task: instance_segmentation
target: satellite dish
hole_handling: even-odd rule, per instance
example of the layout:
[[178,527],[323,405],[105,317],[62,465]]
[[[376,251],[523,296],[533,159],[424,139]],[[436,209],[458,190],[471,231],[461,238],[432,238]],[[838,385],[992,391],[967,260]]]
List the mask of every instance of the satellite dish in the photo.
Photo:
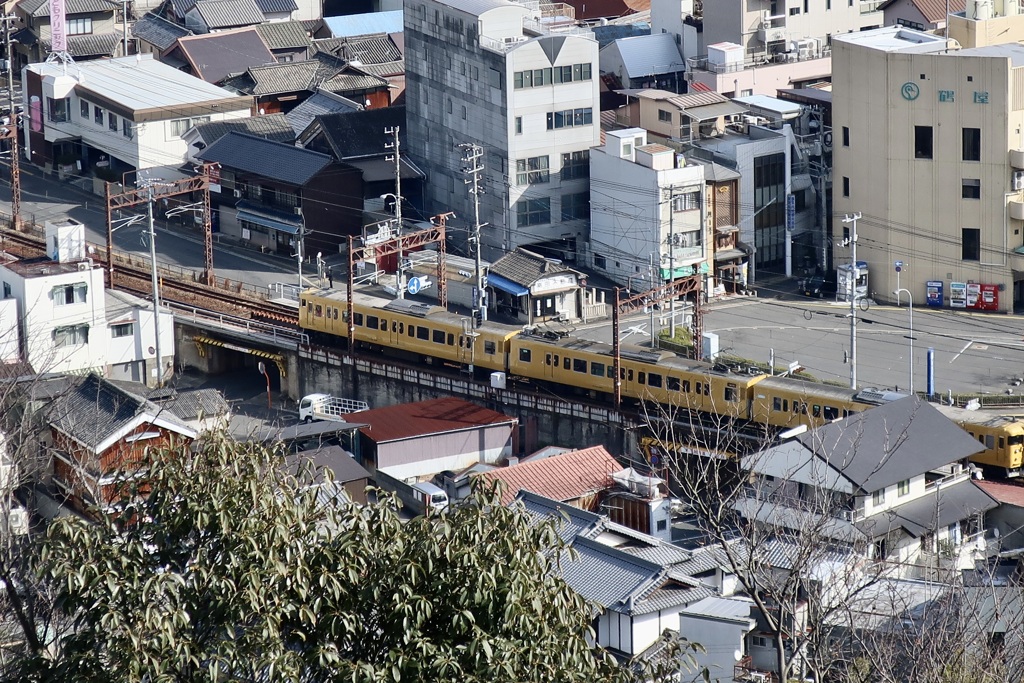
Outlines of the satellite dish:
[[738,650],[735,650],[733,654],[734,656],[734,660],[738,662],[743,658],[743,654],[741,650],[737,649]]

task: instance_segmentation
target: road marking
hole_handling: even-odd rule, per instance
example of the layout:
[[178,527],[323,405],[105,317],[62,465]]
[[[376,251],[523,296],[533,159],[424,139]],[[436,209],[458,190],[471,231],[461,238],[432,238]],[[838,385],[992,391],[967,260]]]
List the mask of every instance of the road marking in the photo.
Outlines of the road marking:
[[968,343],[948,362],[951,364],[965,352],[974,342],[973,340],[966,342]]

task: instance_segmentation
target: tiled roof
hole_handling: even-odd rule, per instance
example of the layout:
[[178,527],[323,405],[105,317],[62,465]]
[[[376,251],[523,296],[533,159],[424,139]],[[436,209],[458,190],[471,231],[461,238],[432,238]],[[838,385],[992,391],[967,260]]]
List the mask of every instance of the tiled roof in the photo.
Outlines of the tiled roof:
[[[121,5],[105,0],[65,0],[65,15],[69,17],[76,14],[112,12]],[[21,0],[17,7],[30,16],[35,17],[41,17],[50,16],[50,0]]]
[[285,115],[278,113],[237,119],[228,119],[196,125],[196,129],[203,141],[209,146],[225,135],[231,132],[240,132],[278,142],[289,143],[294,142],[295,137],[292,129]]
[[131,30],[133,36],[152,45],[161,51],[170,48],[178,38],[193,34],[190,30],[152,13],[148,13],[134,23]]
[[179,17],[184,17],[187,12],[195,6],[196,0],[169,0],[169,3],[174,14]]
[[348,73],[338,73],[322,81],[321,86],[326,90],[337,93],[388,88],[388,81],[383,78],[359,72],[351,68],[347,68]]
[[262,37],[264,41],[272,50],[276,49],[299,48],[310,46],[312,42],[301,22],[295,21],[283,21],[281,22],[272,22],[261,24],[255,27]]
[[361,433],[376,443],[382,443],[486,426],[504,424],[513,425],[516,419],[458,398],[451,397],[403,404],[363,411],[358,414],[359,421],[367,423],[368,427],[361,429]]
[[193,439],[196,434],[179,420],[146,399],[109,383],[94,374],[90,374],[56,397],[49,406],[47,418],[51,426],[94,452],[102,452],[105,443],[115,438],[121,433],[147,421],[153,422]]
[[489,271],[525,287],[529,287],[542,278],[561,273],[578,273],[572,269],[562,265],[558,262],[521,248],[518,248],[506,254],[491,265]]
[[[68,54],[78,57],[113,56],[123,36],[117,33],[102,33],[66,37]],[[51,46],[51,40],[40,40],[44,51],[49,51]]]
[[515,499],[515,503],[521,505],[534,521],[538,522],[552,518],[556,520],[559,536],[564,542],[569,542],[578,536],[590,534],[604,527],[606,520],[599,515],[531,492],[527,490],[521,490]]
[[264,42],[256,28],[246,28],[234,31],[226,31],[178,38],[179,49],[191,66],[196,76],[210,83],[220,83],[233,74],[243,73],[252,66],[274,62],[276,58]]
[[296,138],[312,123],[317,116],[332,113],[357,111],[362,109],[362,105],[336,94],[320,90],[286,114],[287,120],[291,126]]
[[315,175],[333,161],[330,156],[290,145],[236,132],[230,132],[199,153],[197,157],[205,161],[217,162],[228,168],[300,186],[304,185]]
[[501,481],[505,486],[502,493],[501,503],[506,506],[513,501],[520,490],[524,489],[558,501],[570,501],[607,488],[613,484],[609,474],[623,468],[603,446],[595,446],[535,461],[498,469],[478,476],[488,482]]
[[318,116],[316,120],[336,158],[340,160],[348,158],[381,155],[387,140],[383,130],[399,126],[401,144],[405,145],[406,117],[406,107],[396,106]]
[[344,62],[332,56],[318,53],[311,59],[297,62],[275,63],[251,67],[243,74],[225,82],[225,86],[245,93],[259,96],[289,93],[308,90],[316,90],[323,82],[344,69]]
[[203,418],[219,417],[227,414],[231,408],[219,390],[209,388],[179,392],[164,398],[151,397],[152,401],[182,420],[193,420]]
[[977,485],[982,488],[985,492],[1000,503],[1020,507],[1024,507],[1024,487],[1014,484],[984,480],[977,481]]
[[225,28],[260,24],[266,19],[254,0],[197,0],[194,8],[209,29]]
[[574,591],[605,609],[625,607],[628,600],[649,588],[650,584],[662,575],[663,569],[660,565],[637,558],[585,537],[577,536],[571,544],[576,557],[567,556],[561,561],[562,577]]
[[271,14],[289,13],[295,11],[299,8],[294,0],[256,0],[256,4],[264,15]]

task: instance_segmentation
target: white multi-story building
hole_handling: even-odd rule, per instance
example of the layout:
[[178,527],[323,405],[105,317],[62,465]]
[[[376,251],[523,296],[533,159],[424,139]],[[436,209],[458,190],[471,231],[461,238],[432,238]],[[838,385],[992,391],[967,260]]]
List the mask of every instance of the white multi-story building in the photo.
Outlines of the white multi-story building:
[[704,166],[699,164],[686,165],[681,155],[665,145],[648,142],[647,131],[639,127],[606,132],[606,145],[591,152],[591,244],[589,256],[592,267],[625,286],[637,281],[647,281],[652,287],[656,280],[667,280],[710,271],[711,250],[708,229]]
[[[763,95],[775,96],[778,90],[827,79],[831,71],[830,48],[833,36],[881,26],[884,19],[880,8],[881,0],[721,0],[712,5],[705,4],[702,17],[703,33],[693,30],[693,22],[682,21],[691,10],[693,0],[652,0],[652,33],[671,33],[676,35],[681,51],[688,61],[689,79],[720,93],[732,96]],[[696,38],[702,41],[696,47],[692,44]]]
[[51,63],[28,64],[22,71],[23,99],[28,117],[25,127],[25,154],[29,161],[41,166],[74,167],[76,174],[95,168],[118,172],[159,167],[177,168],[187,159],[188,148],[181,136],[195,124],[249,116],[253,98],[235,94],[155,60],[152,55],[139,55],[66,65]]
[[[484,257],[494,260],[515,247],[529,245],[533,250],[573,260],[586,243],[589,214],[589,150],[600,143],[598,44],[589,30],[561,25],[540,6],[503,0],[405,0],[406,92],[409,153],[428,176],[424,199],[429,211],[454,211],[460,225],[472,225],[474,213],[473,198],[467,191],[463,144],[481,145],[484,153],[476,162],[481,167],[480,221],[487,224],[481,235]],[[560,14],[572,10],[559,5]]]
[[[112,294],[105,292],[103,269],[87,257],[83,225],[71,219],[46,225],[47,256],[30,259],[7,258],[0,263],[0,278],[4,299],[14,300],[18,309],[16,320],[0,317],[5,326],[0,332],[0,339],[18,338],[21,359],[29,363],[36,373],[51,373],[95,371],[118,379],[155,381],[157,368],[152,307],[142,300],[120,292]],[[167,368],[174,356],[173,315],[164,309],[160,319],[160,344],[163,368]]]

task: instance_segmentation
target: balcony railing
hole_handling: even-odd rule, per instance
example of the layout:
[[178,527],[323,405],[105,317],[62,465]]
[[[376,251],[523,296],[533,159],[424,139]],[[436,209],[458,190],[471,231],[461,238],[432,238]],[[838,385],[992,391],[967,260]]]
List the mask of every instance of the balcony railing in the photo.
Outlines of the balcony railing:
[[[687,66],[690,71],[704,71],[718,74],[733,73],[747,69],[784,63],[802,62],[827,57],[831,54],[828,38],[823,36],[814,40],[814,49],[807,48],[790,51],[780,51],[770,52],[764,47],[747,48],[742,61],[726,64],[713,64],[708,61],[708,55],[687,58]],[[883,0],[871,0],[876,6]]]

